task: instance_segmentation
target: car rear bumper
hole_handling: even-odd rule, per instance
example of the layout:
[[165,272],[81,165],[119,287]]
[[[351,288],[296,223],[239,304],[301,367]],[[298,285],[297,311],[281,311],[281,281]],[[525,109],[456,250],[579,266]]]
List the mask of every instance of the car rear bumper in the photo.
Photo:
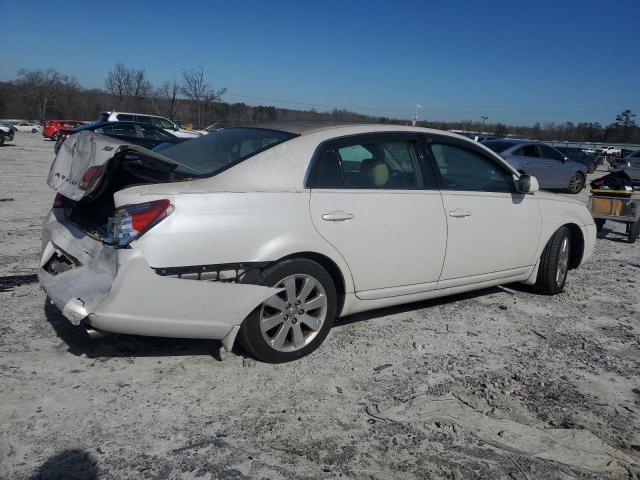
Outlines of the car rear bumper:
[[89,237],[62,217],[62,209],[55,209],[49,215],[43,225],[43,247],[38,277],[41,285],[51,300],[71,322],[77,325],[83,322],[100,330],[117,333],[184,338],[224,339],[240,325],[253,309],[280,290],[256,285],[179,279],[159,275],[149,265],[140,251],[134,248],[117,250]]

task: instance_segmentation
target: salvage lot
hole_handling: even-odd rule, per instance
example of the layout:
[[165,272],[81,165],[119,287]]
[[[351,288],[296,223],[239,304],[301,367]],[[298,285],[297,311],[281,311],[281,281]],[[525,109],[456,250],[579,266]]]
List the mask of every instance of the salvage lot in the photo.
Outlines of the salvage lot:
[[0,322],[0,373],[3,387],[0,393],[0,478],[26,478],[81,471],[88,478],[481,478],[640,478],[640,246],[625,244],[621,225],[614,225],[597,244],[592,261],[569,275],[565,294],[543,298],[522,287],[499,288],[342,318],[317,353],[290,364],[266,365],[240,355],[222,356],[216,342],[114,336],[92,341],[65,320],[31,279],[38,262],[40,222],[54,199],[44,180],[53,157],[53,144],[38,135],[21,133],[0,151],[0,247]]

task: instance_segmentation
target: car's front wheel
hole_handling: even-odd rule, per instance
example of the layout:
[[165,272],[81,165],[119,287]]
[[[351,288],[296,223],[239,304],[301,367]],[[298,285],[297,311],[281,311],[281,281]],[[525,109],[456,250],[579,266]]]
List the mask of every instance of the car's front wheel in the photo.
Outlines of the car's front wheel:
[[580,173],[575,173],[571,178],[569,182],[568,191],[571,194],[578,194],[583,188],[585,184],[585,176]]
[[248,352],[261,361],[272,363],[286,362],[300,358],[314,351],[325,339],[334,322],[337,305],[337,295],[334,283],[328,272],[317,262],[307,259],[291,259],[278,263],[261,273],[256,283],[267,286],[284,289],[268,299],[251,313],[242,325],[239,338],[242,345]]
[[556,231],[546,245],[540,258],[540,261],[535,288],[538,293],[549,295],[554,295],[560,293],[564,290],[568,270],[569,266],[571,242],[571,233],[567,226],[563,226]]

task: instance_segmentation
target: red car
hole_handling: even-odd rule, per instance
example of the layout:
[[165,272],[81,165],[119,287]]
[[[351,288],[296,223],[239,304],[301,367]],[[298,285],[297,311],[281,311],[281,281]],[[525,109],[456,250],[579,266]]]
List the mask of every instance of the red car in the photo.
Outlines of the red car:
[[47,122],[47,123],[42,133],[44,137],[56,141],[61,136],[63,132],[71,130],[82,125],[86,124],[87,122],[75,120],[51,120]]

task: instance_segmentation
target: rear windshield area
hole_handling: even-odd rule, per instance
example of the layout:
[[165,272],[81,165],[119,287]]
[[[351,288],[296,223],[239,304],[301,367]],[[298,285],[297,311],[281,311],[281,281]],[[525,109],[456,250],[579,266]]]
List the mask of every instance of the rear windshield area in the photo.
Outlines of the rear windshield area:
[[231,128],[218,130],[198,138],[173,145],[162,150],[162,155],[176,161],[178,165],[175,172],[187,175],[212,176],[248,158],[297,136],[290,133],[273,130],[253,128]]

